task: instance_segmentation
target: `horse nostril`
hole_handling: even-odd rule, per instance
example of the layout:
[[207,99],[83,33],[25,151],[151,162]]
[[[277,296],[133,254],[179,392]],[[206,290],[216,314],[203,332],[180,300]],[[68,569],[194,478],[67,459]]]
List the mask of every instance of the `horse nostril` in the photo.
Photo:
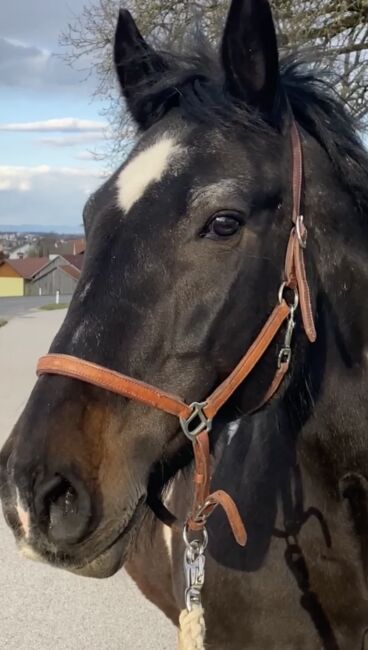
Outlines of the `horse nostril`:
[[50,540],[59,543],[75,543],[80,541],[87,528],[91,514],[91,502],[87,491],[81,482],[73,480],[73,484],[61,475],[57,474],[42,482],[37,491],[35,501],[35,507],[40,526],[44,529]]

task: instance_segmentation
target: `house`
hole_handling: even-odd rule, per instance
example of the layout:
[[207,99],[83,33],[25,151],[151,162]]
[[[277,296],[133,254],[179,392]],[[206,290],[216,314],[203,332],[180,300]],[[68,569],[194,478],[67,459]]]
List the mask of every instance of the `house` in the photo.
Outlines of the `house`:
[[58,290],[61,295],[69,295],[73,294],[79,278],[84,258],[83,254],[75,255],[55,256],[51,259],[47,257],[32,257],[15,260],[6,259],[0,260],[0,297],[32,296],[45,295],[55,295]]
[[82,253],[78,255],[66,255],[52,256],[47,265],[43,267],[33,276],[32,281],[27,287],[27,295],[55,295],[57,291],[62,295],[72,295],[79,279],[84,257]]
[[54,236],[48,236],[40,239],[37,244],[37,248],[39,255],[55,256],[58,255],[62,256],[67,255],[75,255],[84,254],[86,243],[84,238],[74,239],[69,239],[57,238]]
[[0,297],[11,297],[27,295],[27,288],[36,274],[49,263],[48,257],[30,257],[21,259],[13,260],[3,258],[0,262]]
[[72,254],[75,255],[79,255],[84,254],[86,247],[86,242],[84,238],[80,238],[80,239],[71,240],[70,243],[72,246]]
[[11,251],[9,255],[9,259],[23,259],[23,258],[28,256],[34,247],[32,243],[27,243]]

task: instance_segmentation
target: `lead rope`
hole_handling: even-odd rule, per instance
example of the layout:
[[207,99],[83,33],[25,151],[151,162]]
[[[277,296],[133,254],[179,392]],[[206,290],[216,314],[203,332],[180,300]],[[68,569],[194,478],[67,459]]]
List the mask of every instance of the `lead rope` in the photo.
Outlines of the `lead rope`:
[[202,606],[195,605],[189,613],[185,608],[181,613],[179,620],[180,629],[179,634],[179,650],[205,650],[204,639],[205,641],[205,630],[204,611]]

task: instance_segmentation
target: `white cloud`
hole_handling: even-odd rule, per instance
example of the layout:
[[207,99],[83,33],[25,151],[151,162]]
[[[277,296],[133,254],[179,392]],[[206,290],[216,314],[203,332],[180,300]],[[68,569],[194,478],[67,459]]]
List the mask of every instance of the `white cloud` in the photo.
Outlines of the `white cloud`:
[[50,226],[61,224],[67,224],[77,226],[82,222],[82,211],[87,195],[95,190],[104,181],[105,175],[101,170],[89,169],[85,166],[55,167],[47,165],[37,166],[0,166],[0,224],[42,224]]
[[101,121],[80,119],[69,117],[71,118],[52,119],[41,121],[10,123],[0,123],[0,131],[21,132],[62,132],[73,133],[88,132],[90,138],[92,133],[98,133],[103,134],[106,128],[106,123]]
[[5,191],[14,190],[20,192],[30,191],[34,187],[36,179],[44,178],[46,184],[50,178],[54,180],[61,177],[74,177],[83,179],[83,189],[88,182],[88,187],[96,185],[96,180],[104,178],[106,174],[102,171],[84,168],[85,167],[53,167],[46,165],[40,165],[31,167],[21,166],[0,166],[0,192]]
[[71,68],[60,57],[53,54],[47,49],[25,44],[14,38],[9,38],[10,34],[6,37],[0,37],[0,86],[11,87],[19,87],[25,89],[31,89],[41,93],[45,92],[62,93],[83,93],[94,90],[95,84],[92,78],[93,74],[88,74],[83,77],[81,72]]
[[98,131],[94,132],[87,131],[85,132],[77,133],[64,136],[52,136],[44,137],[40,138],[39,143],[58,148],[63,147],[79,146],[85,144],[90,144],[92,145],[99,141],[106,139],[106,135],[103,131],[99,132]]
[[86,0],[73,0],[72,2],[47,0],[33,0],[26,2],[23,0],[11,0],[11,2],[1,2],[1,9],[0,35],[20,44],[30,40],[51,48],[55,49],[60,31],[64,29],[69,21],[73,20],[73,16],[78,16],[82,10]]

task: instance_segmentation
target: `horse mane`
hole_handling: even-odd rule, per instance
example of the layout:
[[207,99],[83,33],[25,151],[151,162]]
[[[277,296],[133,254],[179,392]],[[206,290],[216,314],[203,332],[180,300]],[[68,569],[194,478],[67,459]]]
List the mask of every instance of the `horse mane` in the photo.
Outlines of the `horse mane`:
[[368,154],[358,132],[363,131],[363,125],[350,114],[343,101],[336,91],[333,84],[324,71],[309,68],[304,62],[294,57],[282,61],[282,84],[297,121],[305,130],[317,140],[327,153],[337,173],[340,182],[354,199],[360,213],[368,216]]
[[[286,96],[297,121],[309,134],[315,138],[327,153],[335,169],[340,182],[353,198],[360,213],[368,216],[368,153],[359,134],[363,125],[351,115],[335,89],[336,80],[331,73],[309,65],[297,55],[281,57],[280,67],[281,75],[280,100]],[[223,71],[217,54],[200,37],[194,55],[179,54],[165,51],[161,53],[167,65],[166,73],[151,78],[137,90],[135,102],[139,111],[144,105],[150,113],[148,123],[157,122],[173,108],[179,108],[186,119],[219,127],[242,127],[255,132],[271,135],[273,131],[260,114],[248,106],[237,101],[226,92]],[[281,100],[278,104],[280,112],[284,104]]]

